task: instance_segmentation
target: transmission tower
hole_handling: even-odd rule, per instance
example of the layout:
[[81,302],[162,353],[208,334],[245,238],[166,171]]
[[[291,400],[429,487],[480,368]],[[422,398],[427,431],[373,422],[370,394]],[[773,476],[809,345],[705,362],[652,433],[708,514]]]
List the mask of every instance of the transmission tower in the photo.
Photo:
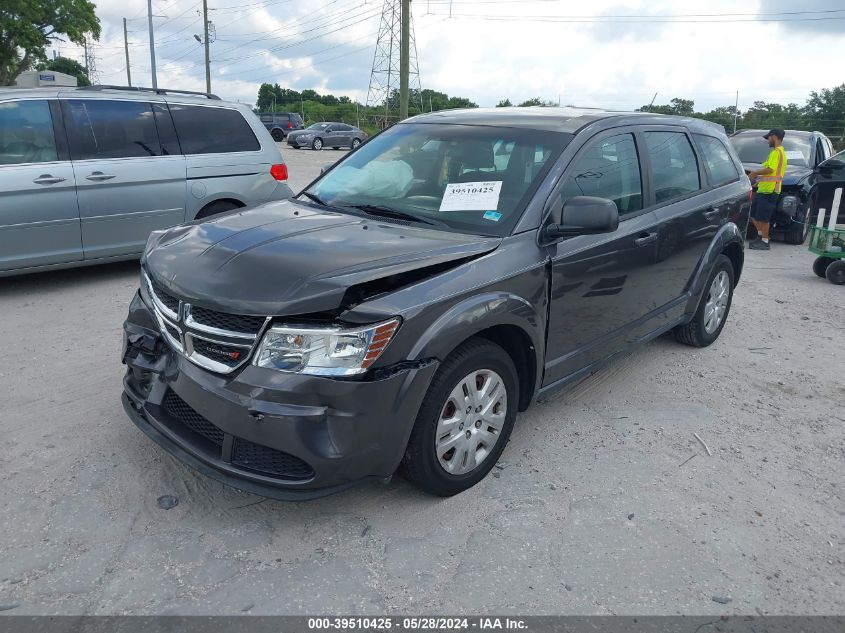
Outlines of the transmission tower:
[[[387,126],[391,120],[398,118],[399,105],[401,28],[401,0],[384,0],[382,13],[369,84],[366,106],[383,108],[383,119],[377,122],[383,127]],[[409,67],[409,91],[416,97],[414,101],[422,112],[423,106],[412,15],[410,20]]]

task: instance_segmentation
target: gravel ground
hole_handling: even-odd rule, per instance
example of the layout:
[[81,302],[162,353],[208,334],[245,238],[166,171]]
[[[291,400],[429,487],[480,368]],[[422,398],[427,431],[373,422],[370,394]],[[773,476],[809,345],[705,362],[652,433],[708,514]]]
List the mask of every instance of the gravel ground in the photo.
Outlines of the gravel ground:
[[[157,447],[126,418],[119,401],[123,369],[119,362],[122,319],[137,282],[137,264],[130,263],[0,280],[0,375],[2,450],[0,462],[0,608],[11,614],[465,613],[600,614],[841,614],[845,612],[845,481],[843,289],[814,277],[806,249],[776,243],[770,253],[750,252],[729,321],[718,343],[697,351],[662,337],[522,415],[499,465],[479,486],[450,500],[427,496],[399,478],[311,502],[281,503],[239,492],[194,473]],[[339,152],[286,151],[294,188],[303,186]],[[163,495],[175,495],[179,504],[165,511],[156,502]]]

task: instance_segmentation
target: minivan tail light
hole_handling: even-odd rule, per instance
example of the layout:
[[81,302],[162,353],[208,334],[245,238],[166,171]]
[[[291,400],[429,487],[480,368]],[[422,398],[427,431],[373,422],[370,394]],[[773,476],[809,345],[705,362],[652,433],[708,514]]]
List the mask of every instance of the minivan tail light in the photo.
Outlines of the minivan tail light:
[[271,166],[270,173],[273,178],[278,181],[286,181],[288,178],[288,170],[286,164],[276,164]]

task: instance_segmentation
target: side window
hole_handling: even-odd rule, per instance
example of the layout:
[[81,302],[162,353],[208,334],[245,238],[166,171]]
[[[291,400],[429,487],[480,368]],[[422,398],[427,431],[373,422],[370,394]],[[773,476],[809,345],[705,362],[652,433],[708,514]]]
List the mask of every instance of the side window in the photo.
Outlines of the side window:
[[57,160],[57,152],[48,100],[0,101],[0,165],[8,164],[39,163]]
[[700,189],[700,183],[698,167],[695,155],[687,137],[684,133],[676,132],[645,132],[647,150],[651,163],[655,192],[656,203],[659,203],[690,194]]
[[234,109],[218,107],[170,104],[169,107],[180,143],[184,154],[198,154],[232,152],[255,151],[260,150],[260,145],[249,125],[240,112]]
[[68,100],[62,102],[70,144],[71,159],[76,160],[158,156],[162,154],[151,103],[128,101],[92,100]]
[[706,166],[714,185],[720,185],[737,180],[738,176],[738,172],[734,163],[728,151],[721,141],[713,137],[701,135],[694,135],[702,154]]
[[629,214],[642,209],[642,184],[640,164],[633,134],[622,134],[603,139],[590,146],[570,167],[561,192],[563,203],[575,196],[593,196],[614,200],[621,215]]

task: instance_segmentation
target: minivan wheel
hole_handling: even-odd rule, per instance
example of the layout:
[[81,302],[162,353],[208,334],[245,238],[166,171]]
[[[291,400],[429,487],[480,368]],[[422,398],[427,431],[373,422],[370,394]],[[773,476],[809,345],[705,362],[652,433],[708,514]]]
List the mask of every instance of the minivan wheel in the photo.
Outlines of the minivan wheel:
[[312,145],[312,149],[317,150],[322,150],[323,146],[323,142],[321,139],[317,138],[313,141]]
[[449,356],[435,374],[417,417],[402,463],[402,471],[408,479],[425,491],[439,496],[450,496],[470,488],[486,476],[496,463],[507,443],[515,421],[519,399],[517,373],[511,357],[498,345],[480,338],[468,341]]
[[282,131],[278,129],[274,129],[271,133],[272,138],[277,142],[281,142],[285,139],[285,135]]
[[719,336],[725,324],[731,307],[734,284],[734,271],[732,261],[724,254],[719,256],[707,282],[704,294],[693,318],[690,322],[679,326],[674,329],[675,339],[682,343],[697,347],[705,347],[713,343]]

